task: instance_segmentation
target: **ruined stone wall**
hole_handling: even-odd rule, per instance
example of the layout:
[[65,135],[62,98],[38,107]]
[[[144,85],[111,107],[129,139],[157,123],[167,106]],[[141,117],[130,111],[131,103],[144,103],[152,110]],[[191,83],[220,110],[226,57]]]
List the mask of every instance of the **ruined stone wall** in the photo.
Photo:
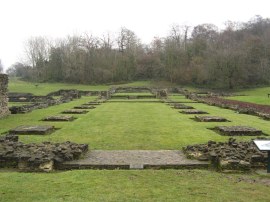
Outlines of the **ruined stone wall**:
[[8,87],[8,76],[4,74],[0,74],[0,118],[4,117],[10,114],[10,112],[8,106],[8,93],[7,95]]

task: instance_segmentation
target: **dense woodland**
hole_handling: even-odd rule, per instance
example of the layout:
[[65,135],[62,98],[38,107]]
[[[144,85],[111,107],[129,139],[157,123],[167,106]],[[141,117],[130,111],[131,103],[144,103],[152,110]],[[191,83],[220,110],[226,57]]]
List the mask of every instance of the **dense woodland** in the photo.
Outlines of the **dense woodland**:
[[26,53],[27,63],[16,63],[7,70],[10,75],[21,77],[26,80],[38,82],[69,82],[89,84],[122,82],[127,81],[147,79],[161,79],[180,84],[187,84],[208,86],[219,88],[229,88],[242,87],[254,85],[265,85],[270,83],[270,19],[265,19],[259,16],[257,16],[245,23],[239,23],[227,22],[225,30],[219,30],[214,24],[203,24],[193,27],[186,25],[181,26],[177,25],[172,26],[167,37],[161,38],[154,38],[150,44],[142,44],[134,32],[124,27],[114,37],[109,33],[100,37],[85,33],[81,35],[68,36],[62,39],[53,40],[43,37],[33,37],[28,40],[25,47]]

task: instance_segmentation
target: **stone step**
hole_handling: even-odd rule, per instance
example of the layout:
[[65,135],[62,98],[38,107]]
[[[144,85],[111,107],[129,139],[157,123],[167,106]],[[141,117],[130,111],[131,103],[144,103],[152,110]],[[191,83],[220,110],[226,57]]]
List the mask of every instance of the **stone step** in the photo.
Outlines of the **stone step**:
[[179,150],[110,150],[93,150],[88,152],[83,159],[65,162],[59,165],[58,169],[67,169],[65,170],[74,169],[180,169],[203,168],[208,168],[209,163],[200,161],[187,159],[183,152]]

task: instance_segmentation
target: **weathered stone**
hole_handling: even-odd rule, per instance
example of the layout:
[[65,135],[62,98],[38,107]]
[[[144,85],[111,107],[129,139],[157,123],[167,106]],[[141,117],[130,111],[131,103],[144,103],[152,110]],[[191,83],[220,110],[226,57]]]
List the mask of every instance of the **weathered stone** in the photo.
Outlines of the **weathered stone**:
[[253,141],[245,142],[236,142],[236,139],[230,138],[228,142],[218,143],[213,142],[215,141],[210,141],[206,144],[189,145],[183,148],[184,151],[187,157],[194,158],[198,160],[205,160],[205,158],[208,158],[214,168],[225,170],[248,170],[251,168],[255,168],[259,166],[266,166],[267,160],[267,152],[262,152],[258,150]]
[[0,118],[2,118],[8,116],[10,113],[8,106],[8,76],[5,74],[0,74]]
[[50,116],[46,117],[43,119],[41,120],[46,121],[72,121],[76,118],[74,116],[66,115],[58,115],[54,116]]
[[22,125],[24,126],[19,126],[13,129],[9,130],[10,135],[11,134],[20,135],[44,135],[52,133],[55,129],[54,126],[44,125],[36,125],[32,126],[28,125]]
[[165,99],[169,96],[168,95],[167,89],[160,89],[162,90],[158,90],[156,94],[156,97],[161,99]]
[[200,110],[192,109],[188,109],[180,111],[180,113],[187,114],[207,114],[209,113]]
[[227,136],[256,136],[263,135],[262,131],[251,127],[245,126],[217,126],[213,129],[219,132],[219,134]]
[[0,167],[7,167],[18,168],[25,171],[41,171],[48,172],[52,170],[56,167],[61,163],[65,161],[77,159],[84,153],[88,150],[88,145],[84,144],[77,144],[69,142],[61,143],[55,143],[45,142],[37,144],[35,143],[28,144],[24,144],[21,142],[16,142],[9,140],[9,138],[2,138],[0,139],[5,141],[0,141],[0,163],[1,161]]
[[194,116],[195,120],[202,122],[224,122],[229,121],[225,118],[216,116],[195,116],[195,118]]
[[66,110],[61,113],[65,114],[85,114],[89,112],[90,111],[79,109],[68,109],[70,110]]

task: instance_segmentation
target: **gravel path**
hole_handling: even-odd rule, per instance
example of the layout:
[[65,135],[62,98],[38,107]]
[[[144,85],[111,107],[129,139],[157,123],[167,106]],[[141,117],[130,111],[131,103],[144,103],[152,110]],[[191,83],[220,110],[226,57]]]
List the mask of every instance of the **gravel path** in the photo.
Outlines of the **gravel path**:
[[114,151],[106,150],[93,150],[86,154],[85,158],[79,160],[67,162],[63,163],[62,168],[65,169],[71,169],[78,168],[76,169],[84,168],[88,168],[113,169],[118,168],[127,169],[132,169],[155,168],[193,168],[207,167],[209,163],[195,160],[191,160],[186,158],[182,151],[176,150],[112,150]]

